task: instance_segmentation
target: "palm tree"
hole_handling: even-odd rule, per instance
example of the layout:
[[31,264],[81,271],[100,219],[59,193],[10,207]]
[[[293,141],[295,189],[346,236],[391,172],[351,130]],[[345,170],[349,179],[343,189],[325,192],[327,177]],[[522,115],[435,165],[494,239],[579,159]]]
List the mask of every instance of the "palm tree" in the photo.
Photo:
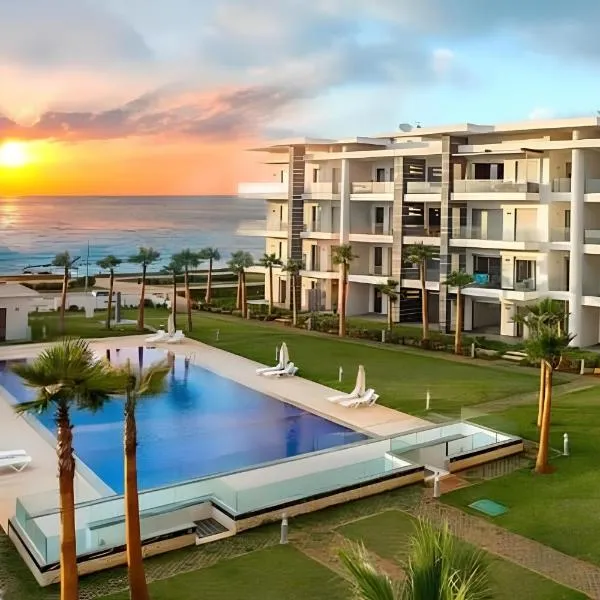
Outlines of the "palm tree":
[[14,367],[14,372],[24,380],[26,385],[37,390],[37,396],[35,400],[19,404],[14,409],[20,413],[53,411],[56,428],[58,469],[61,528],[60,564],[61,600],[78,600],[78,580],[76,546],[74,478],[75,470],[75,461],[72,443],[73,438],[70,411],[75,407],[95,411],[102,407],[111,395],[118,393],[122,386],[122,380],[104,363],[96,360],[88,344],[83,340],[66,339],[45,349],[32,363],[23,363]]
[[428,303],[428,296],[426,286],[426,276],[427,262],[436,255],[436,251],[434,247],[424,245],[423,242],[406,247],[406,261],[418,267],[421,287],[422,303],[422,341],[426,343],[429,338]]
[[[554,329],[559,334],[563,333],[564,323],[566,319],[566,314],[562,303],[552,299],[546,298],[533,305],[527,306],[524,311],[514,317],[513,322],[520,324],[527,328],[529,337],[535,337],[538,333],[541,326],[548,326]],[[546,366],[545,361],[540,361],[540,379],[538,403],[537,427],[541,427],[545,396]]]
[[138,329],[143,330],[144,328],[144,312],[145,294],[147,269],[149,265],[157,261],[160,257],[160,253],[151,247],[139,247],[138,254],[134,255],[129,258],[129,263],[138,264],[142,266],[142,286],[140,298],[138,322]]
[[550,325],[546,323],[538,324],[536,334],[529,338],[526,343],[526,351],[531,360],[539,360],[544,365],[543,400],[542,416],[541,416],[539,445],[535,468],[536,472],[540,474],[550,473],[550,469],[548,464],[549,440],[551,417],[552,383],[554,370],[558,367],[564,353],[574,336],[557,331],[556,325]]
[[455,337],[455,346],[454,348],[455,354],[461,354],[462,346],[463,313],[462,290],[466,287],[474,283],[474,279],[472,275],[462,271],[454,271],[448,275],[444,285],[456,288],[456,302]]
[[192,303],[189,282],[189,270],[198,266],[200,262],[200,253],[194,253],[189,248],[183,250],[172,257],[174,261],[180,264],[183,269],[184,275],[184,279],[188,327],[188,331],[192,331]]
[[254,259],[250,253],[241,250],[232,253],[228,265],[231,270],[238,275],[237,309],[242,311],[242,317],[246,318],[247,314],[247,303],[246,280],[246,269],[250,267],[254,264]]
[[139,600],[148,600],[149,596],[143,564],[140,524],[137,470],[137,438],[136,409],[140,399],[156,396],[163,392],[165,388],[165,381],[170,369],[169,364],[165,361],[154,364],[145,369],[134,369],[130,360],[125,365],[117,371],[123,382],[123,387],[122,391],[125,395],[124,414],[124,470],[126,547],[130,593],[132,599]]
[[177,276],[182,274],[182,268],[180,263],[176,260],[174,255],[169,263],[161,269],[161,272],[172,276],[172,288],[173,286],[171,305],[171,311],[173,322],[173,327],[176,328],[177,324]]
[[65,269],[64,270],[61,295],[60,318],[60,333],[65,334],[65,316],[68,286],[70,271],[72,267],[79,259],[79,257],[72,259],[69,252],[65,251],[56,255],[52,263],[53,266]]
[[397,288],[400,282],[389,279],[386,284],[377,285],[375,288],[388,298],[387,317],[387,327],[390,332],[393,328],[393,305],[397,302],[399,295]]
[[402,585],[395,583],[388,575],[378,572],[371,562],[366,549],[361,545],[355,545],[340,553],[340,557],[350,576],[356,600],[487,600],[493,597],[490,590],[486,561],[482,552],[457,542],[445,523],[441,528],[436,528],[427,521],[419,520],[416,525],[416,530],[411,539],[407,563],[404,569],[406,578]]
[[110,329],[112,306],[112,302],[114,286],[114,271],[123,261],[111,254],[98,261],[97,264],[102,270],[108,270],[110,275],[109,282],[109,291],[107,311],[108,311],[106,323],[106,328]]
[[332,260],[334,264],[339,266],[339,275],[340,297],[341,297],[339,309],[339,336],[344,337],[346,333],[346,308],[348,293],[348,275],[351,262],[357,257],[353,252],[351,244],[344,244],[332,247]]
[[268,269],[269,287],[269,299],[268,314],[271,315],[273,307],[273,266],[280,266],[283,264],[281,259],[277,257],[275,253],[267,254],[265,253],[259,261],[260,265]]
[[212,281],[213,261],[219,261],[221,257],[218,249],[211,247],[205,247],[200,252],[200,259],[209,261],[209,267],[207,277],[207,283],[205,299],[205,304],[210,304],[211,300],[212,290]]
[[300,272],[305,268],[303,260],[289,259],[285,265],[284,264],[283,270],[288,273],[289,273],[291,281],[292,309],[292,322],[295,327],[297,324],[297,315],[298,311],[297,300],[297,292],[298,280],[300,276]]

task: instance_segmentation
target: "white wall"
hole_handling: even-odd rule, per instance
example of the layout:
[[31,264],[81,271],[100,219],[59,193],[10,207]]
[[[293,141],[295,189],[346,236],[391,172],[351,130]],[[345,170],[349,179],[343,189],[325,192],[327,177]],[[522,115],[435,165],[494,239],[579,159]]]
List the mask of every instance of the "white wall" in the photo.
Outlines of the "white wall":
[[349,290],[347,302],[347,316],[366,314],[366,313],[370,312],[371,299],[370,288],[370,284],[356,283],[349,283]]
[[0,301],[0,308],[6,308],[6,341],[21,340],[26,340],[30,339],[28,323],[28,315],[33,303],[31,298],[2,298]]

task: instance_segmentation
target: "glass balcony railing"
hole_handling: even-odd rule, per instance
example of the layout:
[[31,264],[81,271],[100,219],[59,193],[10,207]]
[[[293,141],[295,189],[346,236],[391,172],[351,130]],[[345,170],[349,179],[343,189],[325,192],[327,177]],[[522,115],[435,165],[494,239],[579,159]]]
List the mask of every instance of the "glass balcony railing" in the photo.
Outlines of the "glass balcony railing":
[[531,182],[517,183],[512,181],[498,180],[454,180],[454,193],[539,193],[539,183],[535,182]]
[[391,268],[386,266],[380,265],[373,265],[370,270],[370,274],[376,276],[385,276],[390,277],[391,275]]
[[584,234],[584,244],[600,244],[600,230],[585,229]]
[[430,227],[426,228],[421,225],[404,225],[402,231],[404,236],[421,237],[440,237],[440,227]]
[[351,194],[362,194],[385,193],[393,193],[394,189],[394,182],[351,182]]
[[570,242],[570,228],[566,228],[555,228],[551,230],[551,234],[550,238],[552,242]]
[[600,193],[600,179],[587,179],[585,183],[585,193]]
[[536,284],[535,280],[531,279],[526,279],[514,282],[514,291],[536,291]]
[[556,178],[552,180],[551,191],[557,193],[569,193],[571,190],[571,178]]
[[453,231],[452,239],[466,239],[517,242],[524,241],[541,241],[541,235],[537,229],[520,229],[513,233],[508,233],[496,231],[491,231],[486,228],[472,226],[470,227],[462,227],[457,231]]
[[288,231],[288,223],[285,221],[267,220],[266,225],[266,231]]
[[424,194],[441,193],[441,182],[428,182],[408,181],[406,184],[406,194]]
[[[401,278],[409,280],[420,280],[420,275],[419,268],[415,267],[406,267],[401,270]],[[440,276],[440,272],[439,268],[433,269],[428,268],[426,271],[426,281],[435,282],[439,282]]]

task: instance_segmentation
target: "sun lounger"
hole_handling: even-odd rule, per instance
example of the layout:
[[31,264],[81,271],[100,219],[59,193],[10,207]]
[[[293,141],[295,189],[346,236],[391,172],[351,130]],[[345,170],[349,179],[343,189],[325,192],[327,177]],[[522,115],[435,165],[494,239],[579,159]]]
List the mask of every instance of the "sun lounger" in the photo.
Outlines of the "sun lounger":
[[22,471],[32,460],[31,457],[26,454],[14,454],[11,456],[6,456],[0,457],[0,469],[2,468],[9,467],[18,472]]
[[294,376],[298,372],[298,368],[294,364],[293,362],[289,362],[285,369],[276,371],[272,371],[264,373],[265,376],[270,376],[270,377],[274,376],[278,377],[287,376]]
[[182,330],[177,330],[173,335],[168,337],[165,341],[165,342],[169,344],[178,343],[182,342],[185,338],[185,335]]
[[15,449],[17,450],[0,451],[0,459],[3,458],[7,458],[17,456],[26,456],[27,454],[26,450],[20,449]]
[[366,390],[365,394],[356,399],[346,400],[339,403],[342,406],[350,408],[355,408],[361,406],[370,406],[374,404],[380,396],[376,394],[374,389],[370,388],[371,389]]
[[153,335],[145,339],[146,344],[147,343],[154,343],[164,341],[169,337],[167,332],[163,330],[160,330]]
[[287,346],[284,341],[280,347],[278,355],[279,359],[277,365],[273,367],[262,367],[255,370],[258,375],[264,375],[270,373],[286,370],[285,369],[289,363],[289,356]]
[[360,398],[365,392],[365,374],[364,367],[361,365],[359,368],[355,388],[348,394],[342,394],[326,398],[329,401],[335,403],[339,403]]

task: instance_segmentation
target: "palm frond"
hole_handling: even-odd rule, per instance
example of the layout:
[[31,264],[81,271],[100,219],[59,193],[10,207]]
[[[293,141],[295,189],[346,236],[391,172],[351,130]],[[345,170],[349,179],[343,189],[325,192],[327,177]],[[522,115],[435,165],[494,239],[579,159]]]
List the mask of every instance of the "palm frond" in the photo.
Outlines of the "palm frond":
[[160,394],[165,390],[166,382],[166,378],[170,371],[170,367],[167,361],[160,361],[162,362],[155,363],[146,368],[140,373],[137,386],[137,392],[139,396],[154,396]]
[[371,563],[366,550],[363,545],[353,545],[348,548],[340,551],[339,556],[342,563],[351,577],[354,596],[357,600],[399,600],[400,595],[398,586],[386,575],[378,572]]

